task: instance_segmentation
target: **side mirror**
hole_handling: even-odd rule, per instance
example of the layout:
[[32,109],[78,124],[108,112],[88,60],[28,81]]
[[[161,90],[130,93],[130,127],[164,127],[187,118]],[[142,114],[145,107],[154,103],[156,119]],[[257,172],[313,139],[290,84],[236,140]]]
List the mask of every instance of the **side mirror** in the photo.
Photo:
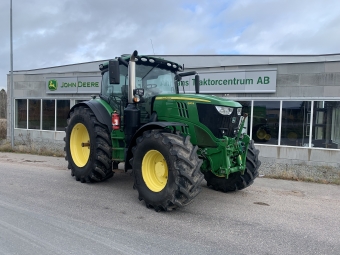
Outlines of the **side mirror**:
[[136,96],[144,96],[144,89],[140,88],[135,89],[133,91],[133,95]]
[[197,72],[195,71],[190,71],[188,72],[180,73],[175,77],[179,76],[177,77],[183,77],[193,75],[195,75],[195,90],[196,94],[199,94],[200,84],[199,76]]
[[116,60],[110,60],[109,63],[108,67],[109,77],[109,83],[112,84],[120,84],[120,79],[119,62]]
[[181,79],[182,79],[180,75],[179,77],[178,73],[175,77],[175,88],[176,94],[179,94],[179,88]]
[[199,76],[197,73],[195,76],[195,90],[196,94],[199,94],[200,84]]

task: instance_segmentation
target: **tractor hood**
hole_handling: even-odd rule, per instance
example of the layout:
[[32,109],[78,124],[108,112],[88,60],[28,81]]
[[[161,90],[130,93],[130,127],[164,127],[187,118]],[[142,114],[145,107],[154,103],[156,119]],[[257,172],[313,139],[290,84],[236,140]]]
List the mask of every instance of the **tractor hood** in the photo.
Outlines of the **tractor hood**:
[[224,106],[241,108],[243,106],[239,103],[225,98],[209,95],[197,94],[163,94],[162,95],[158,95],[155,99],[156,101],[160,100],[175,101],[181,101],[197,103],[203,103]]

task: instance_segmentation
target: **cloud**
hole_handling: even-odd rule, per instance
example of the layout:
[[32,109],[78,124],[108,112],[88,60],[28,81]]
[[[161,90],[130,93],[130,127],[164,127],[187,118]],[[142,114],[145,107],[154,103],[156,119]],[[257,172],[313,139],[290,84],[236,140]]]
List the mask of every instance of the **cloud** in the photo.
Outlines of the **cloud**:
[[[218,0],[214,1],[198,0],[163,1],[155,0],[132,1],[100,0],[46,1],[42,0],[13,0],[13,32],[14,70],[22,70],[106,59],[129,53],[136,49],[143,54],[207,54],[322,54],[339,52],[340,36],[337,30],[340,19],[338,13],[340,2],[333,0],[318,1],[308,0],[297,1],[289,0],[260,0],[256,1],[244,0]],[[0,33],[0,88],[7,88],[7,75],[10,69],[9,6],[9,1],[0,1]]]

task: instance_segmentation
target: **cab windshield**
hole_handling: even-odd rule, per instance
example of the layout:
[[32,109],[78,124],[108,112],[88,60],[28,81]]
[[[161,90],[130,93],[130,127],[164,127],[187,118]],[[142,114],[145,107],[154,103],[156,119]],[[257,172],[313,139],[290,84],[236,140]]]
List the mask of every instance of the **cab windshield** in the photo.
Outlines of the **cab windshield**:
[[[157,64],[155,66],[145,65],[136,65],[136,88],[144,88],[144,99],[152,97],[159,94],[172,94],[176,93],[175,84],[175,72],[161,68],[159,68]],[[102,82],[101,95],[108,97],[127,97],[128,89],[128,69],[125,65],[120,65],[120,84],[109,84],[108,72],[103,73]]]

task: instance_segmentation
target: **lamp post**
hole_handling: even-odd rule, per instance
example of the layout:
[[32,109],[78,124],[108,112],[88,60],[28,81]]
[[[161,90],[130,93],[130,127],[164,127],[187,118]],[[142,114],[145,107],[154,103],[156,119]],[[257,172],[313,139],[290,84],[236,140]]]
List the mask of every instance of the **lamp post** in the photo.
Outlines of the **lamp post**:
[[10,79],[10,108],[11,116],[10,121],[11,131],[11,146],[13,150],[14,148],[14,107],[13,84],[13,47],[12,28],[12,0],[10,0],[10,64],[11,68]]

